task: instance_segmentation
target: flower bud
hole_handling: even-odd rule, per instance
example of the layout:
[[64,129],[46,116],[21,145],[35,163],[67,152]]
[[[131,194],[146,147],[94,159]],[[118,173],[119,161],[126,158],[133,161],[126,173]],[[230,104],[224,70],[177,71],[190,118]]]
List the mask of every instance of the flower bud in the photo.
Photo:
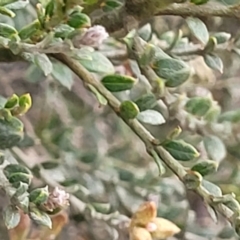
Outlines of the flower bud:
[[55,187],[53,191],[49,194],[47,201],[43,204],[43,208],[50,213],[54,213],[54,214],[58,212],[65,207],[69,205],[69,194],[62,190],[57,187]]
[[82,35],[77,35],[72,39],[74,47],[79,48],[82,46],[88,46],[95,47],[99,47],[105,39],[107,39],[109,35],[108,34],[103,26],[97,25],[90,28]]

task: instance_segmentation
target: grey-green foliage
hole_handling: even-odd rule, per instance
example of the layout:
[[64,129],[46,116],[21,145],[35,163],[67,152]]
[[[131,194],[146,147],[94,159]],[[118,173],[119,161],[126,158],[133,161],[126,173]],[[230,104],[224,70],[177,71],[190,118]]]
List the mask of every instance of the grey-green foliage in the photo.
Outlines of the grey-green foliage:
[[[15,96],[6,96],[5,86],[0,91],[7,99],[0,97],[0,149],[7,149],[0,157],[2,165],[5,161],[4,153],[13,154],[12,147],[19,147],[22,152],[29,150],[33,172],[22,170],[23,165],[14,165],[16,172],[4,171],[6,179],[14,190],[14,202],[4,210],[4,218],[8,229],[16,226],[19,221],[19,214],[15,205],[28,213],[35,222],[51,227],[49,211],[41,206],[49,196],[48,188],[43,187],[33,191],[29,188],[33,175],[45,184],[41,171],[52,181],[59,184],[77,198],[77,205],[73,200],[73,209],[80,210],[92,238],[99,239],[98,231],[94,224],[98,223],[106,232],[105,239],[115,239],[117,232],[123,234],[126,230],[119,227],[141,202],[155,197],[160,202],[158,214],[173,221],[186,231],[186,237],[191,232],[196,238],[203,235],[207,238],[233,236],[233,231],[208,227],[202,232],[199,210],[203,209],[215,218],[214,204],[207,208],[201,202],[192,206],[196,213],[198,224],[188,220],[189,210],[185,190],[183,186],[169,169],[163,156],[157,154],[156,148],[163,148],[187,173],[182,180],[188,188],[198,190],[203,187],[215,204],[220,202],[234,211],[236,224],[239,218],[236,208],[240,193],[238,188],[239,182],[238,164],[239,156],[239,82],[236,78],[240,58],[232,52],[239,53],[238,36],[229,34],[227,29],[218,30],[219,22],[212,22],[207,25],[199,18],[191,17],[181,20],[181,24],[175,24],[172,17],[157,19],[155,24],[149,22],[138,31],[132,31],[123,39],[107,38],[106,32],[98,29],[98,36],[103,34],[105,39],[96,47],[97,40],[84,34],[91,30],[89,14],[95,6],[96,1],[85,1],[86,4],[73,9],[71,4],[62,6],[62,1],[42,1],[37,12],[35,7],[36,1],[31,1],[27,7],[2,4],[6,11],[6,15],[0,17],[0,51],[7,46],[13,55],[19,56],[29,63],[29,68],[24,77],[20,76],[18,82],[21,86],[17,88],[13,80],[6,84],[16,92],[31,92],[34,100],[33,108],[25,115],[27,126],[25,135],[22,122],[17,118],[30,108],[29,102],[16,101]],[[79,83],[69,67],[52,58],[58,53],[64,53],[81,64],[99,84]],[[106,105],[109,105],[130,126],[137,121],[142,123],[144,132],[150,132],[154,137],[154,150],[145,141],[146,147],[132,132]],[[102,9],[108,15],[123,4],[118,1],[106,1]],[[226,201],[226,194],[235,191],[236,198]],[[115,96],[121,102],[120,107],[111,102],[111,96]],[[208,1],[196,0],[190,4],[204,4]],[[232,4],[237,1],[220,1],[225,4]],[[77,222],[79,218],[73,210],[72,215]],[[134,129],[140,138],[144,133]],[[9,10],[17,14],[15,18],[9,18],[13,15]],[[103,94],[101,89],[108,89],[107,94]],[[12,76],[6,71],[6,80]],[[46,162],[39,164],[40,158]],[[87,78],[83,73],[81,79]],[[236,232],[240,232],[235,224]],[[83,14],[81,7],[85,7]]]

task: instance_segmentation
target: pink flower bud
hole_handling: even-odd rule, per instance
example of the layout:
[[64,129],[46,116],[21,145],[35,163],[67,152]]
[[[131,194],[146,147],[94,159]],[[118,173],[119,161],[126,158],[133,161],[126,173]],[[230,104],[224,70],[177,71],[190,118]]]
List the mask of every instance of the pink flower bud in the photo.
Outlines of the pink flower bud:
[[67,205],[68,205],[69,201],[69,194],[65,192],[66,191],[60,189],[57,187],[56,186],[51,194],[50,192],[49,199],[51,199],[52,203],[56,204],[54,205],[59,207],[63,207]]
[[97,25],[88,29],[83,35],[79,36],[75,36],[73,39],[73,43],[76,48],[78,48],[82,46],[99,47],[105,39],[107,39],[109,35],[106,31],[104,27],[99,25]]
[[47,201],[42,205],[43,209],[47,211],[53,212],[57,210],[60,210],[64,208],[69,205],[69,197],[70,197],[68,193],[67,194],[64,190],[57,188],[59,187],[55,187],[53,191],[49,194]]

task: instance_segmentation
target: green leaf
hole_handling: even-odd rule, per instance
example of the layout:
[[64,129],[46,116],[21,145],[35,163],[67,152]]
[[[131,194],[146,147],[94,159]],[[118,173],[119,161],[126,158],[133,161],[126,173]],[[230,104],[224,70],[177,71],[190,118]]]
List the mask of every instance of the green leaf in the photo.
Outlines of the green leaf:
[[152,44],[149,43],[144,46],[144,50],[138,61],[141,66],[146,66],[150,64],[154,59],[155,55],[155,46]]
[[134,178],[134,174],[130,171],[123,169],[118,169],[119,179],[122,181],[132,181]]
[[133,119],[138,116],[139,111],[138,107],[134,102],[130,101],[125,101],[121,103],[120,108],[120,112],[121,116],[127,119]]
[[46,202],[49,196],[48,186],[47,186],[43,188],[38,188],[33,190],[33,191],[30,192],[29,197],[29,201],[37,205],[38,205],[42,204]]
[[22,139],[23,137],[23,132],[18,129],[14,128],[11,123],[12,122],[8,122],[2,119],[0,119],[0,149],[3,149],[10,148],[17,145]]
[[5,160],[5,156],[4,153],[0,152],[0,165],[2,165],[3,164]]
[[11,229],[15,227],[19,224],[20,220],[21,217],[18,209],[10,205],[11,206],[9,206],[5,209],[4,209],[3,213],[3,217],[5,224],[8,229]]
[[166,81],[165,85],[168,87],[176,87],[182,84],[189,78],[191,71],[189,66],[184,62],[180,60],[168,58],[164,58],[166,59],[161,59],[156,62],[155,62],[153,67],[158,76],[159,76],[165,79]]
[[0,14],[11,17],[13,17],[11,18],[15,17],[15,13],[7,8],[5,7],[0,7]]
[[101,73],[105,73],[111,74],[115,72],[115,70],[112,64],[102,53],[94,51],[94,52],[89,51],[89,58],[87,59],[78,59],[81,64],[88,70],[91,72]]
[[171,141],[167,141],[162,144],[165,149],[176,159],[180,161],[189,161],[194,159],[195,158],[199,157],[199,154],[197,150],[191,145],[187,143],[182,140],[173,140]]
[[155,150],[151,150],[151,154],[154,159],[154,160],[157,165],[159,173],[159,176],[162,176],[166,171],[166,170],[162,162],[162,161],[159,156],[156,152]]
[[9,25],[4,23],[0,23],[0,36],[8,38],[10,38],[14,35],[18,33],[16,29],[13,27]]
[[7,165],[4,169],[4,173],[7,178],[12,174],[15,173],[22,173],[31,174],[30,170],[26,168],[26,167],[19,164],[11,164]]
[[204,4],[208,2],[210,0],[191,0],[190,2],[195,4],[198,5]]
[[203,179],[202,181],[202,185],[211,195],[216,196],[222,196],[222,192],[220,188],[216,185],[208,181]]
[[45,169],[49,170],[54,169],[58,167],[59,167],[59,163],[55,161],[48,161],[41,163],[41,166]]
[[78,28],[89,27],[91,26],[91,22],[90,18],[86,14],[79,12],[73,12],[69,17],[69,18],[67,22],[68,25],[74,28]]
[[223,228],[220,232],[217,237],[221,239],[232,239],[230,238],[234,237],[235,231],[234,233],[234,229],[230,226],[227,226]]
[[8,99],[4,107],[10,109],[14,108],[18,103],[19,101],[19,97],[15,94],[14,94],[9,98]]
[[136,79],[128,76],[117,75],[115,74],[116,75],[111,74],[113,75],[108,75],[104,77],[101,81],[104,86],[110,91],[113,92],[117,92],[131,89],[134,85],[136,83]]
[[56,39],[57,38],[66,38],[68,37],[70,33],[74,31],[74,28],[73,28],[66,24],[62,24],[58,25],[54,30]]
[[115,0],[108,0],[104,1],[102,9],[104,10],[102,11],[108,12],[106,11],[111,11],[121,6],[122,6],[122,2]]
[[224,113],[220,115],[219,120],[221,122],[227,121],[228,122],[236,123],[240,122],[240,110],[231,110],[233,111],[229,111]]
[[199,97],[194,97],[187,101],[186,105],[185,106],[186,111],[194,115],[201,117],[205,115],[209,110],[211,108],[212,104],[211,100],[209,98]]
[[51,230],[52,226],[52,222],[51,219],[48,214],[42,211],[41,211],[34,207],[31,207],[29,214],[32,220],[38,224],[41,225],[49,227]]
[[150,25],[149,23],[145,25],[138,30],[138,33],[141,38],[145,41],[149,41],[151,39],[152,35],[152,31],[151,24]]
[[150,124],[153,125],[160,125],[165,123],[166,122],[164,118],[161,113],[158,112],[154,110],[147,110],[140,112],[137,117],[138,120],[144,123]]
[[209,160],[201,160],[201,161],[195,164],[191,169],[192,171],[196,171],[200,173],[203,176],[208,175],[217,171],[218,166],[218,162]]
[[224,32],[218,32],[211,35],[216,38],[217,42],[217,44],[222,44],[226,42],[231,38],[231,34]]
[[18,204],[17,202],[18,207],[22,209],[25,214],[29,213],[28,212],[29,204],[29,200],[28,193],[24,194],[22,196],[18,197]]
[[12,1],[13,2],[4,6],[7,7],[7,8],[12,10],[16,10],[24,8],[29,4],[29,0],[20,0],[19,2],[19,0],[14,2]]
[[217,39],[215,37],[211,36],[208,41],[209,42],[205,45],[204,52],[206,54],[211,54],[215,49],[217,45]]
[[27,191],[29,187],[30,186],[26,183],[22,182],[18,182],[14,184],[11,185],[16,188],[16,191],[14,195],[16,197],[18,197],[22,195],[27,192]]
[[95,202],[97,203],[91,203],[91,204],[97,212],[103,213],[104,214],[108,214],[111,208],[111,207],[110,203],[99,203]]
[[50,60],[46,54],[42,54],[36,53],[34,55],[34,60],[33,60],[36,65],[43,71],[45,76],[49,75],[52,72],[53,68],[52,62]]
[[204,56],[204,60],[207,66],[214,70],[216,70],[220,72],[221,73],[223,73],[223,63],[221,59],[221,58],[214,54],[207,54],[205,55]]
[[7,99],[0,95],[0,109],[4,108],[5,105],[7,101]]
[[63,86],[67,88],[69,90],[71,90],[72,86],[74,82],[72,72],[66,65],[59,63],[54,63],[52,64],[53,68],[51,73],[54,78]]
[[89,84],[88,86],[92,93],[94,94],[101,105],[107,105],[108,102],[107,101],[105,97],[98,92],[96,88]]
[[188,26],[193,35],[202,43],[205,44],[207,44],[209,38],[209,34],[206,26],[200,19],[191,17],[188,17],[186,20]]
[[33,35],[38,32],[40,28],[41,30],[41,25],[39,21],[37,20],[36,20],[31,23],[23,27],[19,32],[19,37],[23,40],[25,40],[29,38],[33,37]]
[[221,112],[221,110],[220,106],[216,105],[212,107],[211,107],[207,113],[205,114],[204,119],[209,122],[217,122],[219,116]]
[[210,158],[218,162],[222,161],[226,156],[226,148],[224,144],[221,139],[216,136],[215,136],[209,135],[211,136],[207,136],[203,138],[204,145],[209,157]]
[[27,184],[30,185],[32,179],[32,175],[31,174],[21,173],[12,173],[8,178],[9,182],[13,184],[15,183],[22,182]]
[[140,111],[144,111],[148,109],[150,109],[156,106],[157,102],[157,100],[153,93],[148,93],[143,95],[142,96],[135,101],[135,102],[138,106]]

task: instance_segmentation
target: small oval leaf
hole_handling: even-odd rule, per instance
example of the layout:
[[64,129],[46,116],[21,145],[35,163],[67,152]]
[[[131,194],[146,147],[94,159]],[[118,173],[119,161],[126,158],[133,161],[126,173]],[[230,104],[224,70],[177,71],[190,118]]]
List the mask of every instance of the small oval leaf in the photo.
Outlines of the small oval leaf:
[[80,59],[81,58],[77,57],[79,62],[88,70],[91,72],[102,73],[108,73],[110,74],[115,72],[113,65],[102,53],[94,51],[95,52],[88,51],[88,58],[84,58]]
[[207,136],[203,138],[204,145],[210,159],[212,159],[218,162],[222,161],[225,158],[226,154],[226,148],[224,144],[221,139],[216,136],[209,135],[211,136]]
[[221,58],[216,55],[211,53],[212,54],[208,54],[204,55],[204,60],[207,66],[214,70],[216,70],[220,72],[221,73],[223,73],[223,63],[221,59]]
[[21,217],[19,212],[18,209],[10,205],[10,206],[7,207],[3,212],[3,216],[5,224],[8,229],[11,229],[15,227],[19,224],[20,220]]
[[137,117],[138,120],[144,123],[150,124],[153,125],[160,125],[166,122],[164,118],[161,113],[158,112],[154,110],[146,110],[141,112],[140,112]]
[[185,106],[186,111],[194,115],[196,115],[200,117],[205,115],[209,110],[211,108],[212,104],[211,100],[209,98],[199,97],[194,97],[187,101],[186,105]]
[[108,75],[104,77],[101,81],[104,86],[110,91],[113,92],[117,92],[131,89],[136,82],[136,79],[128,76],[117,75],[111,74],[113,75]]
[[218,162],[210,160],[203,160],[199,162],[194,165],[191,169],[192,171],[196,171],[200,173],[203,176],[208,175],[217,171],[218,166]]
[[135,102],[138,106],[140,110],[140,111],[144,111],[148,109],[150,109],[156,106],[157,102],[157,100],[153,93],[149,93],[142,95],[142,96],[135,101]]
[[182,161],[189,161],[199,156],[199,154],[197,150],[191,145],[187,143],[182,140],[174,140],[170,141],[165,141],[167,142],[163,143],[163,147],[176,159]]
[[153,67],[158,76],[165,79],[166,81],[165,85],[168,87],[176,87],[184,83],[189,78],[191,71],[189,66],[184,62],[180,60],[168,58],[164,58],[166,59],[161,59],[155,62]]
[[202,43],[205,44],[207,43],[209,38],[209,34],[206,26],[200,19],[191,17],[188,17],[186,20],[188,26],[193,35]]

